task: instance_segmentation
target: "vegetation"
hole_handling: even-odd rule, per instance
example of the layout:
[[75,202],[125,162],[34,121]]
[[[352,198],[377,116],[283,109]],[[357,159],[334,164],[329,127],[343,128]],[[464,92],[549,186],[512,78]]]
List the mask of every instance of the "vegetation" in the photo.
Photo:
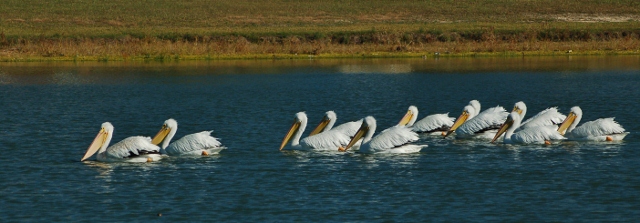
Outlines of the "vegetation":
[[143,59],[150,60],[241,58],[305,58],[309,56],[320,57],[385,57],[449,55],[454,56],[477,55],[505,55],[573,53],[584,54],[640,54],[640,0],[572,0],[566,1],[544,0],[497,0],[493,1],[459,0],[404,1],[382,0],[365,1],[339,0],[298,1],[286,0],[264,1],[241,0],[194,1],[134,1],[114,0],[108,1],[80,0],[37,1],[26,4],[17,0],[5,0],[0,8],[0,61],[30,60],[122,60]]

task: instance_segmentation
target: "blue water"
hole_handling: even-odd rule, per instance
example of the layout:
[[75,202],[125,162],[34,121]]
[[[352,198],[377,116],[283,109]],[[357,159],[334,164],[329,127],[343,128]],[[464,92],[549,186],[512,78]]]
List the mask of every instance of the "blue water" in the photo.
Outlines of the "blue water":
[[[139,62],[79,63],[5,63],[0,67],[0,222],[17,221],[240,221],[244,222],[373,221],[633,221],[640,217],[640,124],[637,113],[639,109],[640,57],[563,58],[488,58],[423,60],[235,61],[149,63]],[[417,155],[365,155],[354,153],[279,152],[278,148],[296,113],[305,110],[313,127],[329,109],[338,114],[338,124],[371,115],[376,118],[380,129],[395,125],[412,104],[420,109],[419,119],[429,114],[447,112],[456,117],[471,99],[478,99],[485,109],[499,104],[510,110],[518,100],[527,103],[529,116],[554,105],[566,114],[571,106],[579,105],[584,112],[583,121],[612,116],[631,134],[621,143],[564,143],[548,146],[507,146],[482,142],[423,137],[419,143],[430,145]],[[124,163],[78,162],[104,122],[109,121],[116,127],[112,143],[134,135],[154,135],[168,117],[179,121],[178,137],[209,129],[228,149],[209,157],[167,158],[155,163],[131,164]]]

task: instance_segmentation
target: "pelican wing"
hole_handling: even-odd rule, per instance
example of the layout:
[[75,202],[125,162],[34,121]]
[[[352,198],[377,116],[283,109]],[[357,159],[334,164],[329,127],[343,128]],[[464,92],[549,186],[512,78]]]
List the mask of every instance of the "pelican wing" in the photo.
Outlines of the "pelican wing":
[[513,142],[524,143],[543,143],[547,140],[561,140],[566,139],[557,131],[557,127],[553,126],[538,126],[534,127],[530,127],[517,132],[510,137]]
[[625,129],[618,123],[612,118],[603,118],[587,122],[576,128],[571,131],[572,137],[577,138],[583,138],[595,136],[601,136],[615,134],[624,133]]
[[374,152],[378,152],[384,150],[392,149],[409,143],[414,142],[419,140],[418,134],[414,132],[409,128],[402,126],[395,126],[390,128],[383,131],[369,141],[369,149]]
[[553,108],[548,108],[540,112],[534,116],[528,119],[522,123],[520,129],[523,129],[537,126],[541,126],[556,125],[563,122],[563,121],[566,117],[566,116],[557,111],[557,107],[551,107]]
[[305,138],[299,141],[301,145],[315,149],[322,150],[338,150],[338,148],[345,146],[350,142],[350,137],[340,131],[335,131],[331,130],[331,131],[324,132],[311,136]]
[[203,131],[201,132],[187,135],[176,141],[170,144],[165,150],[166,154],[175,155],[182,154],[192,152],[198,150],[204,150],[216,147],[220,147],[221,145],[217,138],[215,138],[210,135],[212,131]]
[[358,120],[360,121],[356,121],[348,122],[332,128],[331,130],[334,131],[339,131],[345,134],[350,137],[353,137],[356,133],[362,124],[362,120]]
[[142,155],[146,154],[159,153],[159,147],[155,145],[151,144],[151,138],[142,136],[133,136],[125,139],[107,148],[105,153],[107,157],[116,159],[120,159]]
[[[441,130],[442,131],[447,131],[454,123],[455,118],[448,116],[448,112],[444,114],[435,114],[427,116],[414,124],[412,128],[416,132],[429,132]],[[443,130],[443,127],[448,128]]]
[[504,108],[500,106],[495,106],[497,107],[490,108],[482,112],[475,117],[467,121],[463,124],[456,130],[456,134],[461,135],[472,135],[479,132],[495,128],[496,129],[500,128],[501,124],[505,122],[509,114]]

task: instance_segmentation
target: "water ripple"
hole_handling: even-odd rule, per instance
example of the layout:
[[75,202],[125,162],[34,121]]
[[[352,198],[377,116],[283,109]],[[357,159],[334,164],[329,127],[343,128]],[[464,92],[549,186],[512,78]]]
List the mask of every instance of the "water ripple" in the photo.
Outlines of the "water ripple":
[[[0,157],[0,221],[223,221],[260,222],[289,221],[520,221],[633,221],[639,216],[640,192],[639,142],[636,134],[640,128],[634,117],[640,93],[634,89],[640,81],[637,68],[614,66],[580,68],[590,60],[578,58],[564,68],[550,68],[542,58],[537,70],[530,60],[521,68],[512,64],[507,69],[480,67],[475,71],[468,66],[501,60],[459,61],[460,70],[453,61],[441,60],[434,63],[422,60],[354,61],[319,62],[300,65],[278,61],[250,64],[225,62],[187,66],[168,64],[115,66],[110,64],[38,65],[9,64],[0,70],[0,148],[3,153]],[[307,111],[311,126],[318,122],[327,110],[337,111],[339,123],[375,116],[381,128],[395,125],[410,104],[417,105],[422,116],[433,113],[450,112],[454,117],[470,99],[479,99],[485,108],[497,105],[507,106],[522,99],[533,112],[555,105],[565,113],[571,106],[580,105],[585,112],[584,120],[613,116],[631,133],[622,143],[563,142],[550,145],[507,145],[422,135],[418,143],[429,145],[418,154],[383,155],[349,152],[277,151],[296,111]],[[115,125],[114,142],[130,136],[155,134],[167,118],[176,118],[181,125],[176,137],[209,129],[228,147],[219,154],[206,157],[168,157],[159,162],[136,164],[122,163],[78,162],[102,123],[108,120]],[[521,63],[506,58],[504,63]]]

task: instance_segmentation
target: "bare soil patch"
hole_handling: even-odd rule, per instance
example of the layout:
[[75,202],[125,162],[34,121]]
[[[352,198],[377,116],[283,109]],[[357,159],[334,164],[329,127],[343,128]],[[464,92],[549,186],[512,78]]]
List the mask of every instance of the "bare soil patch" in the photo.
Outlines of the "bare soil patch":
[[587,23],[608,22],[623,22],[640,21],[640,15],[634,15],[630,14],[624,15],[600,14],[596,14],[571,13],[566,14],[548,15],[542,17],[549,19],[552,19],[557,21],[572,22],[583,22]]

